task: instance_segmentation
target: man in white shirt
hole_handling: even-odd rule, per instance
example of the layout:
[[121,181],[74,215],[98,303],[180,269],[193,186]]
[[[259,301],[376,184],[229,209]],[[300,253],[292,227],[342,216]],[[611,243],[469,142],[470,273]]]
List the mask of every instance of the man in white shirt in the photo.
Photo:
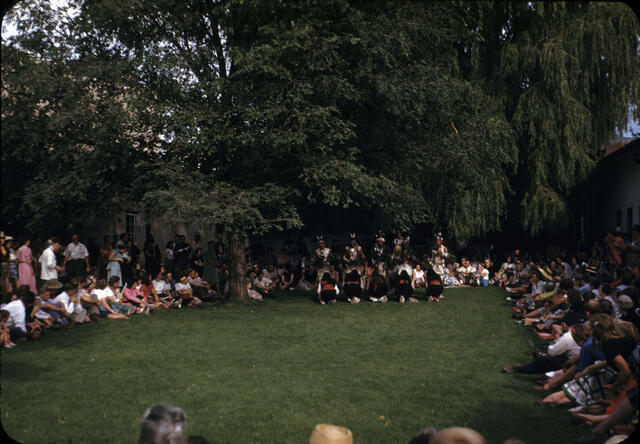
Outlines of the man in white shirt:
[[78,278],[82,279],[90,272],[89,259],[89,254],[87,248],[83,244],[79,242],[79,238],[77,234],[72,234],[72,241],[65,249],[63,253],[64,259],[62,270],[68,269],[70,278]]
[[82,307],[77,294],[77,284],[69,283],[65,284],[64,291],[54,298],[51,303],[61,306],[65,311],[66,317],[76,323],[91,322],[87,315],[87,311]]
[[44,281],[48,281],[52,279],[58,279],[58,272],[63,270],[62,267],[57,265],[56,258],[56,254],[61,247],[60,242],[54,241],[52,245],[46,248],[43,252],[40,258],[41,268],[41,279]]
[[38,338],[37,334],[31,335],[28,332],[26,322],[27,311],[33,307],[35,300],[35,295],[30,292],[23,294],[22,298],[13,301],[5,305],[2,309],[10,313],[5,325],[9,328],[10,336],[12,342],[21,341],[26,341],[29,337]]

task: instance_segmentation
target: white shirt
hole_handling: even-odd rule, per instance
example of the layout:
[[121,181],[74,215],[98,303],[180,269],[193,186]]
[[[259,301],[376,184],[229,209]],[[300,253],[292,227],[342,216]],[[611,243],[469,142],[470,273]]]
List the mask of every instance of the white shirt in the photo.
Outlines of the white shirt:
[[555,343],[549,345],[548,349],[548,353],[552,356],[558,356],[567,353],[568,360],[572,358],[579,354],[581,348],[575,341],[572,335],[570,330],[561,336]]
[[15,300],[5,305],[2,309],[7,311],[10,313],[5,325],[9,328],[14,327],[21,329],[22,331],[26,333],[26,308],[21,300]]
[[107,297],[106,291],[103,289],[97,289],[97,288],[92,290],[91,295],[95,296],[99,301],[101,301],[106,297]]
[[57,296],[50,303],[57,304],[61,304],[62,306],[69,315],[75,311],[75,306],[76,304],[70,301],[71,299],[69,295],[65,292],[63,292]]
[[170,290],[170,286],[167,282],[163,280],[158,281],[153,279],[152,283],[155,290],[157,294],[168,293]]
[[184,283],[186,284],[181,283],[177,283],[175,286],[176,291],[178,292],[183,291],[187,291],[192,290],[192,289],[189,283]]
[[40,259],[41,265],[41,279],[43,280],[58,279],[58,272],[56,268],[56,257],[52,245],[44,250],[42,254]]
[[63,255],[69,260],[83,260],[89,256],[88,250],[86,248],[82,243],[78,243],[77,245],[72,242],[65,248]]

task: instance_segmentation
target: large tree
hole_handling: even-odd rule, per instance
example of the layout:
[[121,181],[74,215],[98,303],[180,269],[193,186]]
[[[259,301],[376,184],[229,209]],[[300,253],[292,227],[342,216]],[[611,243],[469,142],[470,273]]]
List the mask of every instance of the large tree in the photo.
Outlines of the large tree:
[[[233,294],[245,297],[242,240],[250,234],[340,219],[344,228],[408,228],[421,221],[437,225],[453,236],[466,238],[502,228],[507,220],[535,233],[555,225],[566,216],[566,197],[592,166],[596,148],[626,123],[627,108],[637,103],[638,65],[638,23],[626,6],[605,4],[478,3],[456,2],[258,1],[168,0],[148,1],[74,0],[78,12],[60,25],[41,1],[22,14],[20,36],[9,43],[16,50],[73,72],[61,90],[96,81],[110,93],[104,99],[109,122],[97,113],[77,114],[55,145],[60,153],[75,152],[73,166],[89,158],[78,146],[93,145],[95,158],[116,154],[132,174],[120,182],[129,188],[128,199],[142,201],[150,213],[226,226],[233,246]],[[46,209],[64,196],[46,193],[40,206]],[[104,131],[104,136],[82,142],[88,128]],[[17,69],[14,61],[3,56],[3,72]],[[68,108],[61,108],[43,122],[57,121]],[[14,145],[24,153],[30,148],[14,136]],[[150,133],[150,140],[134,141],[131,136]],[[9,95],[6,102],[15,114],[17,106]],[[77,181],[63,186],[86,189]],[[128,112],[120,112],[119,103],[126,103]],[[114,183],[106,180],[99,194]],[[38,209],[28,206],[25,218]],[[78,67],[94,73],[86,77]],[[30,91],[28,79],[20,86]],[[45,168],[50,158],[40,156]],[[29,179],[27,185],[45,182]]]

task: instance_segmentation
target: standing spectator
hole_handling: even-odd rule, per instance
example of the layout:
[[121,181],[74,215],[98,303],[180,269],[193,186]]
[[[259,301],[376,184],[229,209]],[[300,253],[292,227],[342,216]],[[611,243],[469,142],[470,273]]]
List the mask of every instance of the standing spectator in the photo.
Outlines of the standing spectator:
[[18,285],[27,285],[34,294],[37,294],[36,280],[33,265],[34,260],[32,254],[31,248],[30,247],[31,241],[28,237],[22,246],[18,250],[16,254],[18,261],[18,272],[19,274]]
[[216,251],[216,254],[218,258],[219,264],[223,264],[225,261],[225,248],[223,240],[223,237],[221,233],[217,233],[217,239],[215,247]]
[[218,258],[216,253],[215,242],[210,240],[207,245],[207,249],[204,253],[203,258],[204,262],[203,271],[203,279],[208,282],[215,287],[216,294],[220,294],[219,274],[218,267]]
[[105,235],[103,239],[103,243],[99,249],[99,254],[97,264],[97,273],[98,279],[107,279],[107,268],[113,249],[111,243],[111,236]]
[[190,269],[195,269],[198,273],[200,276],[203,272],[204,262],[203,252],[203,248],[196,248],[193,257],[191,258]]
[[156,243],[152,235],[151,234],[147,240],[146,240],[143,248],[143,252],[145,259],[145,268],[148,275],[152,276],[156,276],[160,270],[161,258],[161,254],[159,248]]
[[52,244],[44,250],[40,258],[41,268],[41,281],[48,281],[52,279],[58,279],[58,272],[63,270],[63,268],[57,265],[56,254],[59,250],[61,246],[57,240],[53,240]]
[[186,241],[186,235],[179,235],[178,239],[179,239],[176,243],[174,252],[175,256],[175,271],[178,273],[182,273],[189,270],[189,262],[191,247]]
[[7,291],[9,286],[10,269],[9,262],[9,252],[5,245],[6,236],[5,236],[4,232],[0,232],[0,259],[1,277],[0,275],[2,289],[3,293]]
[[65,249],[63,254],[64,258],[62,269],[68,269],[69,279],[77,278],[83,280],[90,271],[89,258],[89,253],[85,245],[79,242],[79,236],[76,234],[72,234],[72,241]]
[[8,252],[9,258],[9,274],[12,279],[17,280],[18,278],[18,260],[15,251],[13,247],[14,239],[10,236],[6,236],[5,241],[5,248]]
[[622,229],[619,227],[608,233],[606,239],[608,251],[607,260],[608,258],[609,265],[619,272],[622,270],[623,256],[626,250],[626,245],[622,237]]
[[166,247],[163,254],[164,258],[164,265],[166,272],[175,273],[175,259],[174,250],[175,244],[172,240],[166,243]]
[[111,283],[111,277],[116,276],[118,277],[118,281],[122,283],[122,264],[130,260],[129,256],[126,253],[126,248],[124,244],[118,243],[118,248],[112,250],[109,258],[109,262],[107,266],[107,280]]

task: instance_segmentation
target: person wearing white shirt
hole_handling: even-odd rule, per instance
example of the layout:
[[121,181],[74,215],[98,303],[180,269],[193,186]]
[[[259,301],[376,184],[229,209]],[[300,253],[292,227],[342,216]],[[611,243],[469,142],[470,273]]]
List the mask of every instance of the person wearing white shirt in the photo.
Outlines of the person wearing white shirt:
[[37,338],[37,335],[30,335],[27,329],[26,320],[27,311],[33,307],[35,300],[35,295],[30,292],[23,295],[21,299],[15,300],[3,306],[2,310],[9,312],[9,316],[5,324],[8,329],[9,327],[10,338],[12,342],[16,342],[16,340],[23,341],[30,337]]
[[568,360],[575,359],[579,356],[582,345],[590,335],[590,328],[584,324],[575,324],[569,331],[565,333],[552,344],[547,349],[548,356],[542,356],[525,365],[519,365],[508,367],[503,367],[502,371],[505,373],[515,373],[540,374],[561,369]]
[[[109,288],[107,286],[106,280],[101,279],[96,282],[95,288],[91,291],[91,295],[95,297],[98,301],[98,307],[101,318],[118,319],[128,319],[128,316],[110,305],[109,302],[116,302],[113,291]],[[128,312],[136,309],[132,307],[130,307],[124,311]]]
[[[83,322],[85,318],[80,310],[75,306],[80,306],[79,308],[83,310],[77,298],[77,285],[68,282],[64,287],[64,291],[55,297],[51,302],[64,308],[66,317],[75,322]],[[83,314],[87,314],[85,310]]]
[[72,234],[72,242],[68,244],[63,253],[64,257],[63,270],[68,268],[70,278],[84,278],[86,273],[90,273],[89,258],[89,254],[87,248],[83,244],[79,242],[79,238],[77,234]]
[[56,240],[52,245],[46,248],[43,252],[40,258],[41,268],[41,279],[44,281],[48,281],[54,279],[58,279],[58,271],[62,271],[62,267],[57,265],[56,258],[56,252],[60,249],[61,245]]

